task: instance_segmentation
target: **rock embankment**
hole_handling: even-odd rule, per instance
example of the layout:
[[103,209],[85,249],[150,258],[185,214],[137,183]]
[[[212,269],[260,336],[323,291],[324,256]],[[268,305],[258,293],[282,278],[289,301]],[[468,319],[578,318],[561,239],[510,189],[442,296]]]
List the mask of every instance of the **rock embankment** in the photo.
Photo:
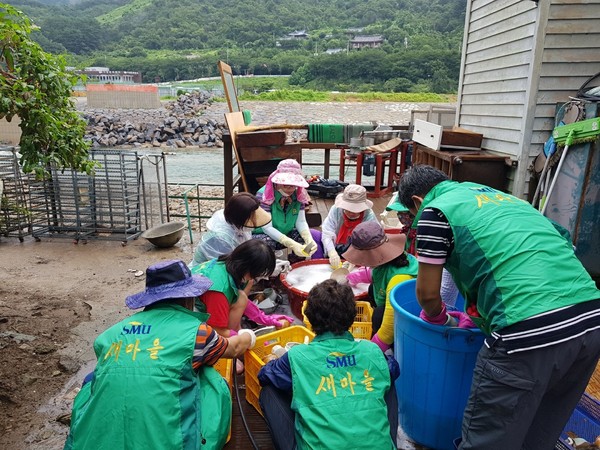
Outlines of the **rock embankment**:
[[222,137],[225,124],[221,123],[210,117],[202,117],[203,113],[209,108],[212,102],[212,95],[202,92],[193,92],[179,96],[176,101],[169,102],[162,108],[154,110],[85,110],[83,116],[88,122],[85,138],[91,140],[93,148],[104,147],[125,146],[130,145],[134,147],[158,147],[165,146],[183,148],[190,146],[209,147],[222,147]]

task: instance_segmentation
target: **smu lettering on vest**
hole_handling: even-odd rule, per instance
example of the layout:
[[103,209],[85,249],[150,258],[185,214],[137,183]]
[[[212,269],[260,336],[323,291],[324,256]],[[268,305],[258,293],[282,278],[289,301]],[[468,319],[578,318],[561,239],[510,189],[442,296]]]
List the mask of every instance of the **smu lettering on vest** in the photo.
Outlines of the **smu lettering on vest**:
[[356,366],[356,355],[346,355],[338,352],[334,352],[329,354],[326,359],[326,365],[328,368],[345,367]]
[[[176,448],[194,450],[201,448],[202,431],[198,403],[201,394],[199,378],[192,368],[192,361],[198,325],[206,320],[207,315],[196,313],[175,304],[157,304],[152,309],[139,312],[106,330],[95,340],[94,347],[97,363],[89,397],[74,413],[75,420],[71,426],[73,450],[92,448],[130,449],[141,448]],[[154,419],[149,427],[145,426],[146,418],[140,414],[150,414]]]
[[[389,449],[393,447],[389,432],[389,424],[384,396],[390,386],[389,368],[381,350],[371,342],[365,341],[355,342],[350,332],[340,335],[329,333],[320,334],[308,345],[296,345],[288,353],[293,382],[292,409],[298,413],[296,417],[296,438],[298,449],[311,448],[324,448],[324,443],[336,443],[335,448],[368,448]],[[368,421],[364,422],[364,417],[369,417]]]

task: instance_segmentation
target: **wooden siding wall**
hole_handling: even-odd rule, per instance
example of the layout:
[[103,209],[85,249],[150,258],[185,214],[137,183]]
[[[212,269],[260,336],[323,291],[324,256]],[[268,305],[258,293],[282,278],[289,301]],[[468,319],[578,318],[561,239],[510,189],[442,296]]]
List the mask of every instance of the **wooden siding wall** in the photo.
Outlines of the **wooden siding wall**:
[[552,0],[549,10],[542,55],[533,131],[529,149],[529,156],[533,158],[541,151],[545,142],[554,126],[556,105],[568,102],[570,96],[575,96],[581,85],[590,77],[600,71],[600,0]]
[[521,132],[526,109],[526,99],[529,83],[528,77],[531,64],[537,13],[534,2],[519,0],[472,0],[469,4],[465,34],[459,104],[458,125],[484,135],[483,148],[517,157],[521,141]]
[[509,155],[519,165],[511,174],[510,184],[515,195],[523,197],[527,191],[530,162],[540,152],[554,125],[555,104],[567,102],[587,78],[600,71],[600,0],[541,0],[538,5],[529,0],[468,0],[458,102],[457,125],[484,134],[483,148]]

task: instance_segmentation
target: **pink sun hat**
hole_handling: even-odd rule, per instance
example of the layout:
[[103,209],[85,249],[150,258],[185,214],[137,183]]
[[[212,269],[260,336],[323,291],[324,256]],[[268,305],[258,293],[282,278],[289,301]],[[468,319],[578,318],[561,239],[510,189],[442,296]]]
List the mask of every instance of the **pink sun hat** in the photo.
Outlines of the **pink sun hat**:
[[277,184],[288,185],[304,188],[308,187],[309,184],[304,177],[300,164],[295,159],[284,159],[278,165],[276,171],[272,173],[271,180],[272,182]]

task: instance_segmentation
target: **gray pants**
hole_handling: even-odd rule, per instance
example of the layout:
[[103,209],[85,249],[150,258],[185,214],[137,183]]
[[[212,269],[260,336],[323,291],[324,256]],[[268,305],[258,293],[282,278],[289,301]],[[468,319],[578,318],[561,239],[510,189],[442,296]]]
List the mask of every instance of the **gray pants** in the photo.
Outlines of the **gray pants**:
[[484,345],[479,353],[474,373],[473,381],[462,424],[462,440],[459,450],[481,449],[492,450],[552,450],[584,391],[596,367],[600,354],[600,330],[596,330],[569,341],[544,348],[508,355],[501,340],[496,341],[489,349]]

